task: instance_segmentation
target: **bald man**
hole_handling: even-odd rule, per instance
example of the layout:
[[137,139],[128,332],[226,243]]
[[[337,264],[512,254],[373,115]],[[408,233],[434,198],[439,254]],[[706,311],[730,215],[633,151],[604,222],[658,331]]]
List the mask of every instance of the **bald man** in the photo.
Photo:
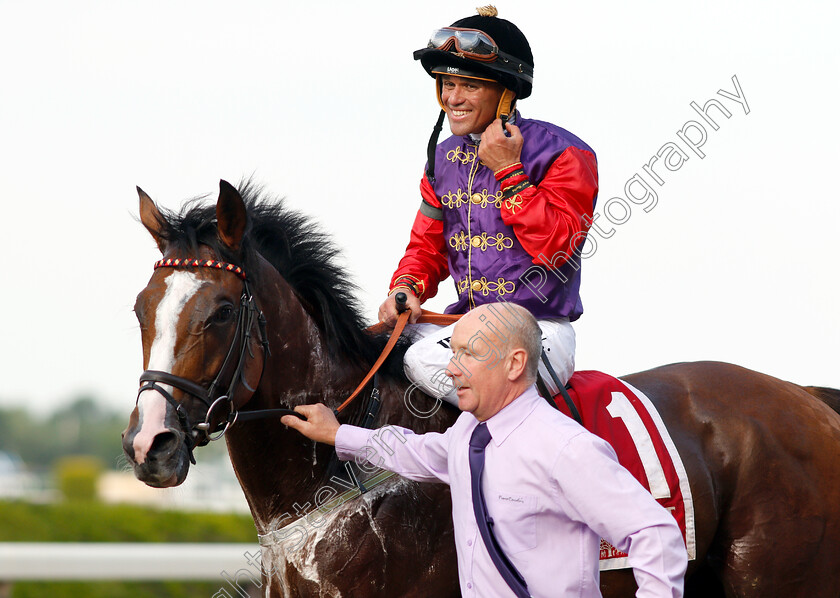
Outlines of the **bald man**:
[[[599,596],[599,550],[601,537],[628,554],[639,587],[637,597],[681,597],[688,555],[675,519],[618,463],[611,446],[553,408],[538,395],[534,386],[540,352],[541,331],[534,317],[522,307],[507,303],[482,305],[466,314],[455,327],[451,342],[453,356],[446,370],[455,387],[462,415],[446,432],[417,435],[407,429],[389,426],[395,439],[387,452],[372,440],[380,431],[339,424],[330,409],[322,404],[296,407],[306,420],[285,416],[282,422],[314,440],[334,445],[340,459],[366,461],[416,481],[447,483],[451,488],[454,531],[462,595],[485,598],[519,596]],[[479,437],[486,436],[481,451],[483,471],[470,461]],[[480,525],[475,514],[484,509],[492,525]],[[508,566],[499,565],[498,551],[508,560]],[[475,475],[481,491],[472,494]],[[510,580],[512,576],[523,580],[520,588]]]

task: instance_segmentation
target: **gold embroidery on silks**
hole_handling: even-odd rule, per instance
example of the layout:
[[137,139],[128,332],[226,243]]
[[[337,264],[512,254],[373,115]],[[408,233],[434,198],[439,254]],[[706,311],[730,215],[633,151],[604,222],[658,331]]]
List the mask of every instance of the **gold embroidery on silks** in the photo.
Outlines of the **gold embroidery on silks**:
[[450,237],[448,242],[450,247],[451,247],[456,251],[464,251],[468,249],[468,236],[466,232],[463,231],[459,233]]
[[441,197],[441,203],[446,207],[452,209],[456,209],[467,203],[469,200],[468,194],[460,189],[454,192],[450,191]]
[[454,163],[454,162],[459,161],[463,164],[466,164],[474,160],[476,156],[475,152],[471,150],[464,151],[461,147],[456,147],[448,152],[446,156],[447,160]]
[[489,296],[491,292],[498,296],[505,296],[503,295],[514,293],[516,289],[515,283],[499,277],[497,281],[489,281],[484,277],[470,281],[469,277],[458,281],[457,286],[458,294],[460,295],[471,289],[475,292],[479,292],[484,296]]
[[477,204],[479,207],[484,208],[488,207],[488,205],[492,203],[496,208],[501,208],[502,204],[503,197],[503,193],[500,189],[496,194],[491,194],[485,187],[480,193],[482,197],[481,202]]
[[502,232],[492,236],[485,232],[475,236],[469,237],[466,232],[462,231],[449,238],[449,246],[456,251],[464,251],[468,250],[470,246],[483,252],[490,247],[494,247],[499,252],[513,247],[513,239],[504,235]]
[[450,191],[440,197],[442,205],[450,209],[457,209],[469,203],[481,208],[486,208],[491,205],[501,209],[503,200],[503,193],[501,190],[492,195],[486,188],[471,195],[459,188],[457,191]]
[[519,194],[518,194],[504,201],[506,208],[510,210],[511,214],[515,214],[516,209],[522,207],[524,201]]

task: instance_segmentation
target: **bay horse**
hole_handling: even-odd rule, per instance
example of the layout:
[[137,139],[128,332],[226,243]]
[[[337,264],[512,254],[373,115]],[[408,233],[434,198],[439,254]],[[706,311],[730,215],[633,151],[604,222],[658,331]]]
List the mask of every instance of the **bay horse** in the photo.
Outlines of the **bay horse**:
[[[178,213],[163,211],[140,189],[140,219],[164,255],[134,305],[142,336],[144,372],[135,407],[123,436],[123,449],[138,479],[153,487],[171,487],[185,481],[195,449],[224,434],[233,467],[247,499],[260,540],[262,577],[256,581],[266,597],[459,597],[448,486],[415,482],[335,462],[333,448],[313,443],[267,416],[307,403],[340,404],[363,377],[385,343],[385,337],[366,330],[348,275],[337,265],[335,245],[308,220],[245,182],[239,191],[222,180],[217,205],[191,201]],[[622,378],[651,398],[667,426],[688,474],[695,510],[697,558],[688,564],[686,596],[838,597],[840,585],[840,391],[803,387],[729,364],[706,362],[674,364]],[[402,343],[381,369],[376,386],[382,403],[375,425],[398,424],[419,432],[442,431],[455,421],[457,412],[413,391],[402,372]],[[636,587],[630,570],[602,572],[602,593],[608,597],[633,596]],[[342,422],[361,422],[371,401],[360,401],[342,413]]]

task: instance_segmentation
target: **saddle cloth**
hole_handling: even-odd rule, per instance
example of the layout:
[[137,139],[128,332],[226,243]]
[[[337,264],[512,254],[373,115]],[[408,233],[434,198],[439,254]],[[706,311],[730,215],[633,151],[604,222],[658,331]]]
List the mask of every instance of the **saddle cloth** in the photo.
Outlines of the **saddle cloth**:
[[[670,511],[677,521],[683,534],[689,559],[694,559],[696,555],[694,513],[688,478],[678,452],[659,414],[648,398],[640,391],[612,376],[596,371],[580,371],[574,373],[569,382],[569,394],[580,414],[585,428],[606,441],[613,447],[621,464],[647,489],[661,505]],[[602,571],[629,567],[627,555],[601,539],[600,567]],[[558,395],[555,400],[560,410],[571,417],[570,411],[562,397]]]

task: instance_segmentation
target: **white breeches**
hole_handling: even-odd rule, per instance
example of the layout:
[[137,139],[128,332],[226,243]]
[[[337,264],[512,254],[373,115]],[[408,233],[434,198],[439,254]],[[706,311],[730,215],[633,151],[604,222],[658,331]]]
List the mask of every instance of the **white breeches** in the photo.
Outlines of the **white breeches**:
[[[431,396],[445,400],[456,406],[458,402],[452,383],[444,374],[452,355],[449,343],[455,324],[440,326],[432,324],[417,324],[406,327],[416,339],[405,355],[404,366],[405,372],[409,379],[423,391]],[[537,320],[543,334],[543,347],[554,370],[564,386],[574,371],[574,359],[576,342],[574,329],[567,318]],[[560,392],[541,360],[539,367],[539,374],[553,396]]]

